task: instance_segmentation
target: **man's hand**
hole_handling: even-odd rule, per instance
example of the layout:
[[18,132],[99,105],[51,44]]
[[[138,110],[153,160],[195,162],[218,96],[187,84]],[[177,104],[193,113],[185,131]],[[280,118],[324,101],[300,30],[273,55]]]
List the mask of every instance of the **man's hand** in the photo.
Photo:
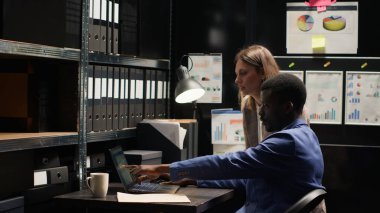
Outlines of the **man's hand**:
[[193,185],[197,185],[197,182],[195,180],[187,178],[186,178],[176,181],[162,182],[162,184],[177,185],[184,186]]
[[131,173],[137,176],[137,182],[141,182],[147,180],[153,180],[157,179],[161,175],[165,173],[169,173],[169,164],[162,164],[160,165],[126,165],[123,167],[130,169]]

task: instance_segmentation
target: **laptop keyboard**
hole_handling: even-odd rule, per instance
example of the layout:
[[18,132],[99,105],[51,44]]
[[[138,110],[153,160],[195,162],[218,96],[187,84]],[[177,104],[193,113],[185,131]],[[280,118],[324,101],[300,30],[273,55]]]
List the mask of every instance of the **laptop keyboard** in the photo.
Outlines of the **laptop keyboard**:
[[134,184],[130,189],[134,190],[132,191],[141,192],[153,192],[157,191],[160,187],[160,185],[159,184],[144,182],[140,184]]

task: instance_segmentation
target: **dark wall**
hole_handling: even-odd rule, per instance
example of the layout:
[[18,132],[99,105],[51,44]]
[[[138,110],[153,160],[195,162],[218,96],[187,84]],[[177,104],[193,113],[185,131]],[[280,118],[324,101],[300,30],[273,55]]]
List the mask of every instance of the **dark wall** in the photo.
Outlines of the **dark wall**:
[[[235,74],[234,73],[234,65],[233,61],[235,53],[244,45],[245,39],[245,29],[246,21],[245,10],[246,0],[210,0],[206,1],[198,0],[173,0],[172,55],[172,92],[178,79],[174,71],[178,67],[181,56],[188,53],[223,53],[223,104],[198,104],[199,138],[199,154],[203,155],[212,153],[210,130],[211,123],[210,118],[211,109],[229,107],[237,107],[237,90],[234,83]],[[172,117],[179,118],[192,118],[193,108],[193,104],[175,104],[173,95],[171,96]],[[211,31],[217,32],[217,36],[211,37]]]
[[[174,0],[173,14],[172,71],[178,66],[181,55],[193,52],[197,53],[218,52],[223,52],[223,104],[198,104],[198,119],[200,128],[199,137],[199,155],[212,154],[210,130],[210,108],[237,107],[237,90],[234,85],[234,66],[233,59],[236,52],[246,44],[261,44],[267,47],[277,56],[286,56],[286,2],[303,2],[301,1],[263,1],[254,0],[246,1],[226,0],[220,1],[216,0],[196,1]],[[325,163],[325,170],[323,183],[329,193],[326,200],[328,212],[370,212],[375,206],[377,193],[380,189],[379,181],[380,155],[379,127],[374,126],[320,125],[312,124],[311,127],[319,137]],[[366,0],[359,0],[359,41],[358,54],[352,55],[327,55],[325,56],[362,57],[380,57],[380,44],[377,40],[380,36],[380,28],[374,27],[372,19],[376,16],[377,10],[374,1]],[[178,118],[192,118],[192,104],[180,105],[173,102],[174,98],[172,96],[172,116]],[[341,59],[333,62],[334,66],[342,66],[352,70],[357,67],[356,62],[350,59]],[[218,29],[221,33],[223,39],[216,38],[217,42],[210,40],[209,33],[211,29]],[[316,60],[303,61],[303,66],[312,69],[316,68]],[[380,60],[375,60],[368,69],[372,71],[380,70]],[[174,91],[176,80],[175,72],[172,72],[172,91]],[[281,66],[285,66],[287,62],[279,60]],[[339,67],[329,67],[334,70],[342,69]]]

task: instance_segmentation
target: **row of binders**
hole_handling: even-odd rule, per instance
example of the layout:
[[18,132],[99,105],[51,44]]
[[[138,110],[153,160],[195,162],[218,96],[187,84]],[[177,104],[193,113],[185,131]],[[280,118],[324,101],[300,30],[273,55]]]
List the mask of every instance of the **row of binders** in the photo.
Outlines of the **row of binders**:
[[169,91],[168,75],[166,71],[158,70],[121,67],[116,67],[97,65],[92,65],[88,74],[88,91],[87,114],[87,132],[91,132],[119,130],[126,128],[136,127],[137,124],[144,119],[152,119],[156,118],[161,119],[167,117],[167,111]]
[[118,45],[119,41],[118,37],[119,31],[119,0],[89,0],[89,52],[100,52],[110,54],[118,54]]

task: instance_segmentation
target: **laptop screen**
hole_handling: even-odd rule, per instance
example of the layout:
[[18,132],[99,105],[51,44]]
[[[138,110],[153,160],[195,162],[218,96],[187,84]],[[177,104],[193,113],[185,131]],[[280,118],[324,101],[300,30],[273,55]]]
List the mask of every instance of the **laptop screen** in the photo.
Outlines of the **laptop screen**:
[[121,167],[124,165],[127,165],[127,162],[122,149],[120,146],[116,146],[115,148],[109,149],[111,157],[120,179],[126,190],[127,190],[127,188],[135,183],[135,177],[130,173],[129,169]]

